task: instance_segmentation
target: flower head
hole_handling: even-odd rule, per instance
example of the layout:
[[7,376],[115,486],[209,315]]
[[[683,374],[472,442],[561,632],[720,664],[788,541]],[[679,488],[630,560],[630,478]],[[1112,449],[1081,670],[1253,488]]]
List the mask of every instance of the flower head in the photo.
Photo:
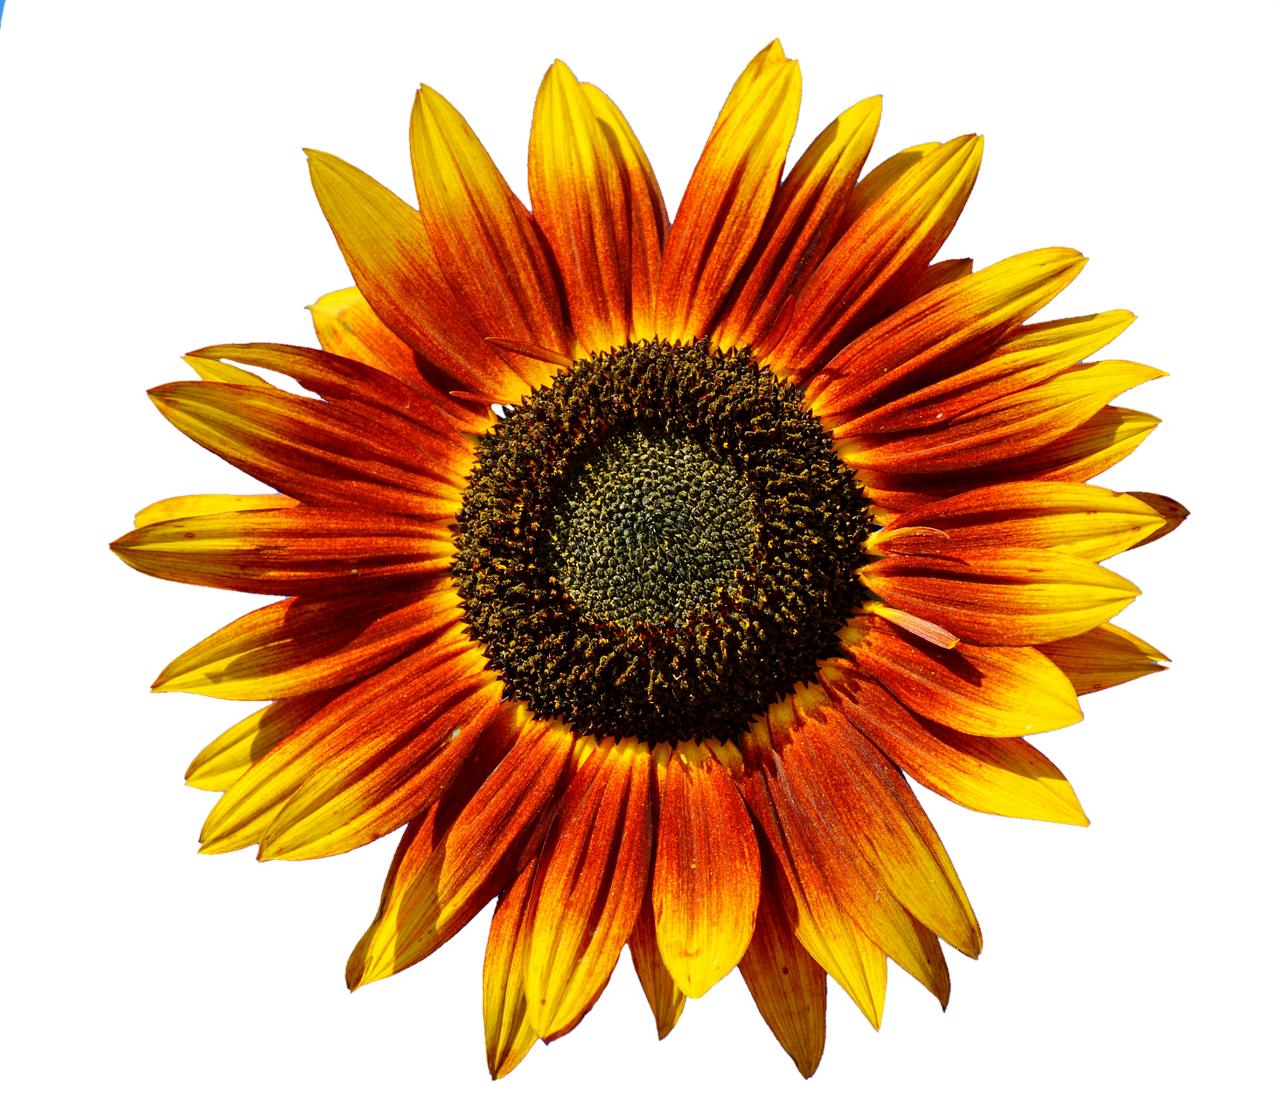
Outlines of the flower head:
[[[874,97],[842,113],[781,178],[800,102],[799,69],[774,42],[752,60],[729,94],[673,222],[641,145],[615,104],[556,62],[537,93],[529,158],[530,211],[517,199],[461,116],[434,90],[419,92],[410,123],[417,210],[335,156],[309,152],[313,186],[357,286],[322,297],[312,309],[321,349],[265,344],[212,346],[186,357],[202,380],[161,386],[151,396],[177,428],[276,492],[173,498],[148,507],[114,548],[130,566],[163,578],[279,597],[173,660],[155,688],[269,702],[197,755],[188,782],[222,794],[200,837],[208,853],[258,845],[261,859],[331,856],[404,828],[373,922],[347,964],[353,989],[422,961],[497,897],[484,969],[485,1036],[492,1075],[509,1073],[537,1039],[561,1037],[592,1008],[626,945],[663,1037],[684,1008],[738,966],[767,1024],[806,1077],[822,1056],[828,975],[879,1025],[890,958],[946,1003],[950,984],[940,941],[976,957],[981,933],[957,874],[905,777],[980,812],[1085,824],[1067,780],[1022,736],[1078,721],[1077,695],[1156,671],[1163,655],[1110,621],[1139,591],[1098,562],[1165,534],[1187,513],[1170,499],[1087,484],[1137,446],[1158,421],[1109,402],[1160,372],[1128,361],[1086,361],[1130,323],[1124,311],[1027,324],[1084,266],[1072,249],[1032,251],[972,272],[970,260],[934,260],[974,186],[983,144],[974,136],[907,149],[860,177],[881,113]],[[246,366],[293,378],[309,397],[277,389]]]

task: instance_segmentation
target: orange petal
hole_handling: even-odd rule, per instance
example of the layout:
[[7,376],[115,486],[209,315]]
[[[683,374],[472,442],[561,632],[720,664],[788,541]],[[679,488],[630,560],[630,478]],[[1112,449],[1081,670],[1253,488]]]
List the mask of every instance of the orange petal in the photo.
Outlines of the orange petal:
[[222,513],[166,521],[135,530],[110,545],[123,561],[145,574],[184,583],[272,595],[330,594],[416,583],[447,571],[453,562],[453,537],[448,527],[395,516],[302,507]]
[[[875,535],[869,543],[877,549],[903,554],[963,554],[974,548],[1006,547],[1047,549],[1093,561],[1106,559],[1132,547],[1164,523],[1162,517],[1136,496],[1121,494],[1095,486],[1052,482],[1018,482],[976,489],[889,519],[885,530]],[[908,531],[920,525],[937,529],[944,535],[920,536]]]
[[[483,335],[533,343],[573,357],[581,354],[563,320],[555,277],[529,213],[511,190],[476,136],[455,108],[435,91],[423,86],[415,101],[410,127],[410,149],[421,216],[427,240],[445,282]],[[528,384],[542,384],[554,371],[545,364],[518,355],[506,358]]]
[[657,940],[665,964],[681,990],[690,998],[700,997],[736,966],[751,938],[760,887],[760,861],[751,821],[737,791],[711,749],[686,742],[672,756],[665,776],[654,865],[653,895]]
[[333,693],[325,691],[278,701],[261,708],[231,727],[202,750],[191,763],[185,775],[186,784],[203,790],[225,792],[251,767],[279,743],[294,732],[333,697]]
[[1167,375],[1151,367],[1124,361],[1105,361],[1074,366],[1038,384],[1012,392],[949,422],[945,419],[928,428],[886,435],[860,435],[845,439],[838,423],[832,434],[841,441],[841,457],[856,468],[921,473],[970,470],[1009,459],[1011,450],[1025,451],[1054,442],[1076,428],[1117,395],[1147,381]]
[[960,639],[942,627],[902,610],[897,609],[879,601],[869,600],[863,604],[863,609],[868,613],[876,615],[928,642],[944,649],[954,648]]
[[342,406],[306,399],[271,388],[180,381],[153,389],[149,395],[166,419],[194,441],[259,480],[308,503],[373,509],[431,518],[450,517],[460,505],[462,482],[453,468],[442,469],[407,438]]
[[470,643],[461,625],[446,638],[406,657],[376,675],[345,690],[241,777],[210,812],[201,833],[202,853],[222,853],[257,843],[285,804],[314,774],[329,782],[340,778],[366,757],[375,757],[402,744],[430,755],[446,745],[454,723],[444,727],[434,725],[442,708],[469,689],[483,662]]
[[192,518],[218,513],[272,509],[294,509],[300,504],[296,499],[277,494],[251,495],[218,495],[197,495],[169,498],[150,504],[135,515],[134,522],[135,528],[142,528],[165,521]]
[[[259,859],[304,859],[324,857],[352,850],[399,828],[440,798],[464,767],[478,764],[475,755],[484,755],[495,739],[511,741],[510,710],[501,709],[501,684],[491,673],[478,671],[478,657],[469,683],[438,680],[434,706],[421,712],[413,729],[388,742],[381,735],[367,736],[357,749],[345,751],[330,764],[314,769],[273,818],[261,838]],[[400,698],[407,706],[412,696],[406,692]]]
[[762,1017],[780,1044],[806,1079],[815,1073],[824,1051],[826,1032],[826,973],[802,946],[792,930],[780,900],[780,886],[771,870],[766,870],[753,937],[739,964],[739,969]]
[[878,320],[917,285],[958,218],[975,181],[981,159],[982,139],[964,135],[926,154],[861,214],[828,254],[798,296],[794,317],[786,337],[768,358],[774,366],[797,374],[822,368],[850,340]]
[[631,325],[628,205],[623,176],[604,129],[579,82],[563,62],[557,61],[546,71],[535,105],[529,152],[529,187],[534,217],[548,242],[562,276],[574,330],[588,352],[604,352],[628,340]]
[[[899,770],[875,747],[874,743],[848,722],[823,686],[801,685],[791,699],[799,731],[792,741],[803,739],[807,749],[789,749],[783,758],[792,782],[804,781],[821,791],[842,821],[850,840],[878,870],[896,899],[927,928],[970,957],[976,957],[981,949],[981,935],[976,917],[944,846]],[[837,672],[830,669],[823,671],[824,680]]]
[[436,262],[419,214],[387,189],[345,161],[322,152],[307,151],[315,194],[359,289],[381,321],[420,354],[447,374],[456,388],[476,393],[491,401],[518,400],[526,388],[525,383],[483,339]]
[[437,404],[459,430],[477,433],[487,430],[493,423],[494,413],[485,405],[468,404],[448,396],[457,383],[414,351],[382,323],[358,288],[352,287],[324,295],[309,307],[318,340],[325,351],[385,371],[414,388],[426,384],[434,391]]
[[682,199],[662,256],[655,320],[657,336],[673,341],[688,341],[706,335],[759,237],[774,197],[798,115],[800,96],[799,64],[786,59],[777,40],[757,55],[738,79],[717,120]]
[[899,305],[891,308],[896,311],[948,284],[967,277],[972,274],[973,262],[971,258],[959,258],[935,262],[926,268],[919,281],[897,300]]
[[594,112],[620,170],[627,209],[626,225],[630,261],[632,341],[656,337],[654,313],[661,257],[670,226],[665,204],[658,182],[641,144],[620,110],[601,90],[588,83],[583,83],[580,88]]
[[656,934],[656,923],[649,891],[646,889],[642,907],[631,933],[628,944],[633,965],[654,1017],[659,1039],[665,1038],[675,1027],[684,1009],[686,998],[667,969],[659,949]]
[[483,1009],[487,1062],[493,1080],[501,1079],[519,1064],[537,1039],[528,1021],[523,972],[524,939],[527,928],[528,905],[536,864],[531,861],[500,898],[491,922],[483,969]]
[[446,470],[463,482],[470,470],[473,456],[471,442],[457,429],[447,404],[452,398],[423,384],[409,385],[365,363],[304,347],[273,344],[211,346],[194,352],[200,356],[250,364],[292,377],[305,389],[407,439],[427,455],[436,471]]
[[1052,480],[1080,483],[1096,476],[1128,456],[1160,422],[1154,416],[1124,408],[1107,406],[1062,436],[1026,454],[958,471],[924,474],[912,473],[908,463],[902,473],[863,470],[859,473],[866,493],[876,505],[890,511],[910,512],[923,505],[976,488],[1013,481]]
[[609,978],[640,911],[651,868],[653,836],[652,768],[649,747],[633,743],[596,749],[587,756],[560,804],[560,813],[540,855],[531,908],[532,916],[525,962],[525,986],[531,1024],[540,1037],[550,1039],[570,1029],[596,1000]]
[[967,735],[913,713],[876,680],[844,674],[826,686],[850,721],[862,730],[883,752],[922,785],[970,809],[1005,816],[1081,825],[1089,823],[1069,783],[1050,761],[1020,738]]
[[1126,607],[1141,592],[1130,581],[1090,561],[1059,552],[1028,548],[970,548],[944,555],[889,556],[860,569],[860,577],[870,590],[891,604],[941,626],[963,640],[984,645],[1034,645],[1074,636],[1106,621]]
[[262,387],[268,387],[270,383],[254,373],[227,365],[215,360],[211,360],[195,354],[187,354],[182,358],[204,381],[223,384],[235,384]]
[[862,930],[851,909],[874,924],[883,925],[885,909],[905,925],[905,917],[890,897],[880,913],[876,912],[878,898],[857,882],[858,860],[832,841],[813,814],[819,810],[802,794],[797,803],[774,756],[775,741],[786,736],[774,723],[775,710],[789,701],[776,703],[766,719],[758,720],[743,736],[743,762],[735,778],[765,841],[766,857],[778,868],[779,898],[787,924],[814,960],[844,988],[877,1030],[883,1013],[886,971],[884,950]]
[[1165,665],[1158,663],[1170,659],[1141,638],[1108,623],[1073,637],[1042,645],[1039,650],[1057,665],[1071,682],[1079,696],[1118,685],[1164,669]]
[[1140,500],[1165,521],[1161,527],[1131,547],[1140,547],[1152,543],[1178,528],[1190,514],[1189,510],[1174,499],[1162,495],[1140,491],[1128,491],[1127,496]]
[[844,112],[814,141],[793,167],[775,196],[763,230],[713,336],[713,343],[723,348],[760,342],[775,320],[787,296],[805,283],[832,244],[878,127],[881,111],[881,98],[873,96]]
[[1129,311],[1116,311],[1014,328],[993,351],[970,367],[932,377],[917,387],[919,367],[905,366],[909,373],[892,387],[897,396],[842,423],[841,429],[844,434],[882,434],[913,430],[943,422],[951,423],[1018,390],[1036,385],[1088,357],[1120,335],[1135,319]]
[[474,795],[454,796],[453,791],[406,829],[386,881],[377,916],[352,953],[347,966],[347,984],[352,990],[414,965],[448,941],[500,891],[508,886],[539,849],[553,810],[559,802],[573,772],[573,736],[563,726],[531,718],[520,706],[513,717],[524,726],[492,773],[480,766],[464,768],[454,788],[470,778]]
[[993,736],[1013,736],[1056,729],[1079,721],[1082,717],[1071,683],[1049,659],[1033,649],[1014,647],[985,647],[961,643],[949,651],[900,631],[877,617],[865,615],[851,620],[839,635],[842,646],[861,674],[878,680],[906,705],[926,717],[966,733]]
[[422,588],[379,595],[341,595],[324,598],[290,599],[268,605],[235,621],[182,654],[162,670],[152,689],[159,691],[186,691],[220,698],[245,700],[281,698],[354,682],[437,634],[461,617],[461,607],[448,583],[429,593]]
[[1001,342],[1006,334],[1057,295],[1083,268],[1084,258],[1072,249],[1053,248],[1034,251],[1011,257],[938,289],[882,320],[844,348],[809,388],[807,397],[815,411],[837,425],[897,397],[944,372],[983,360]]

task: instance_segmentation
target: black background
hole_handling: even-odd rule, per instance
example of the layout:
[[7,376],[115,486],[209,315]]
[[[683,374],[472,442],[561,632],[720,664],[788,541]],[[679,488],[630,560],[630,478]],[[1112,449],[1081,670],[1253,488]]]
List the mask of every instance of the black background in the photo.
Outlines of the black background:
[[[134,508],[170,493],[263,488],[164,425],[140,393],[183,372],[177,353],[226,338],[315,344],[302,304],[349,281],[308,188],[300,146],[335,150],[411,198],[404,130],[413,84],[427,80],[462,108],[514,186],[523,193],[527,120],[538,77],[556,53],[618,100],[648,148],[672,211],[727,87],[750,55],[777,30],[805,68],[805,103],[794,155],[847,103],[886,91],[888,108],[872,164],[911,143],[976,129],[988,133],[987,164],[945,255],[973,255],[980,266],[1024,248],[1058,242],[1081,247],[1094,261],[1047,316],[1130,306],[1143,317],[1106,355],[1140,358],[1175,375],[1123,399],[1170,422],[1102,481],[1119,488],[1154,488],[1196,507],[1204,473],[1197,441],[1206,413],[1203,366],[1189,341],[1206,280],[1196,160],[1222,96],[1196,80],[1193,44],[1155,49],[1142,23],[996,27],[922,14],[888,30],[854,18],[757,20],[705,32],[654,23],[605,34],[595,20],[496,13],[447,30],[429,17],[299,21],[297,35],[265,41],[251,21],[224,39],[195,23],[130,79],[146,129],[129,134],[141,171],[131,233],[151,256],[103,391],[113,446],[103,480],[113,498],[101,539],[123,533]],[[1201,1015],[1210,996],[1180,971],[1202,949],[1196,806],[1204,791],[1202,743],[1184,720],[1210,643],[1196,624],[1195,519],[1173,539],[1114,561],[1147,592],[1121,620],[1179,660],[1173,673],[1083,700],[1089,721],[1036,743],[1069,773],[1095,823],[1086,831],[981,818],[922,793],[973,898],[988,944],[977,965],[948,952],[956,992],[948,1013],[895,968],[883,1036],[874,1037],[844,995],[831,988],[828,1056],[815,1084],[844,1092],[880,1076],[932,1105],[961,1096],[990,1105],[1027,1103],[1005,1075],[1015,1068],[1065,1104],[1105,1072],[1124,1072],[1131,1050],[1099,1033],[1159,1033],[1174,1015]],[[218,1042],[224,1067],[247,1063],[284,1087],[299,1070],[420,1086],[425,1107],[439,1087],[486,1088],[479,1027],[480,956],[490,909],[420,967],[355,996],[344,993],[341,964],[370,917],[395,838],[323,864],[253,864],[251,853],[195,859],[196,830],[213,798],[179,787],[178,776],[196,749],[251,707],[144,692],[165,661],[257,600],[146,581],[104,554],[114,635],[115,720],[128,731],[128,757],[110,779],[127,804],[114,873],[134,903],[124,933],[145,958],[143,996],[193,1055]],[[606,1076],[644,1090],[687,1081],[801,1088],[735,975],[695,1007],[665,1045],[655,1046],[649,1015],[625,959],[601,1003],[570,1038],[539,1050],[488,1099],[522,1101]],[[123,959],[121,975],[138,984],[138,959]]]

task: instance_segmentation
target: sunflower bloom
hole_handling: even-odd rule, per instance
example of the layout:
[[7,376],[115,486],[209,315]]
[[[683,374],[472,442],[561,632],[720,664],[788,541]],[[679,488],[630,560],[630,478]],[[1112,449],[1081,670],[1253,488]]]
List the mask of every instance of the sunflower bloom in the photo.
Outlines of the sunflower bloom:
[[[806,1077],[823,1055],[828,975],[879,1025],[890,958],[946,1004],[950,985],[941,942],[976,957],[982,936],[958,875],[906,777],[972,810],[1063,823],[1088,823],[1066,778],[1023,737],[1079,721],[1078,695],[1158,671],[1163,654],[1111,622],[1139,590],[1098,562],[1170,532],[1187,513],[1172,499],[1087,484],[1134,449],[1159,421],[1110,401],[1161,372],[1126,360],[1087,361],[1132,321],[1125,310],[1028,324],[1083,268],[1084,258],[1064,247],[1028,252],[974,272],[969,260],[935,260],[976,180],[983,143],[974,135],[909,148],[862,175],[879,120],[878,97],[843,112],[781,177],[801,98],[799,69],[775,41],[752,60],[730,91],[673,221],[640,142],[612,100],[556,62],[534,104],[527,210],[458,112],[433,89],[418,92],[409,129],[417,209],[337,157],[308,152],[314,190],[356,283],[311,308],[321,349],[271,344],[209,346],[185,358],[201,379],[163,385],[150,396],[176,428],[275,492],[170,498],[144,509],[113,549],[132,567],[159,578],[278,597],[175,658],[154,688],[267,702],[202,750],[186,774],[190,785],[222,793],[200,836],[209,854],[256,845],[263,860],[337,855],[403,828],[375,916],[346,967],[352,989],[421,962],[497,898],[484,965],[484,1032],[491,1075],[511,1072],[537,1039],[560,1038],[592,1009],[626,946],[663,1037],[684,1009],[737,966],[769,1028]],[[278,389],[249,367],[293,379],[307,396]]]

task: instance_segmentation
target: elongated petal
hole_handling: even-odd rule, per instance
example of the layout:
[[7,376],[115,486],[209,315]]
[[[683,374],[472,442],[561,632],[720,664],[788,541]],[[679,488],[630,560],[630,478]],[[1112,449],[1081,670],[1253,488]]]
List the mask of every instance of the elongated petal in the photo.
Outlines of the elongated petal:
[[430,472],[456,481],[464,481],[472,462],[471,442],[456,428],[448,405],[451,399],[422,382],[412,386],[370,365],[307,347],[272,344],[210,346],[195,352],[206,357],[245,363],[290,376],[304,388],[381,427],[386,427],[418,449],[431,464]]
[[[765,843],[769,859],[776,867],[785,922],[815,961],[842,986],[877,1030],[882,1018],[887,975],[884,950],[860,928],[849,909],[855,904],[867,919],[876,918],[874,893],[856,885],[856,871],[838,847],[833,852],[819,821],[805,818],[816,809],[803,799],[795,804],[774,760],[775,740],[782,736],[771,715],[759,721],[743,735],[743,762],[737,780]],[[884,907],[892,912],[898,908],[891,901]],[[811,848],[811,843],[826,857],[820,857]]]
[[[532,343],[572,357],[579,353],[562,317],[555,278],[528,211],[516,197],[465,120],[447,100],[424,85],[416,98],[410,124],[410,148],[422,223],[442,276],[485,336]],[[530,385],[544,382],[554,370],[544,363],[509,353],[505,358]]]
[[927,719],[908,709],[877,680],[841,673],[824,683],[845,716],[874,742],[879,749],[922,785],[972,810],[1013,817],[1080,825],[1089,823],[1069,783],[1051,762],[1021,738],[967,735]]
[[186,783],[201,790],[225,792],[254,764],[304,723],[333,697],[333,693],[325,691],[278,701],[261,708],[232,726],[201,751],[191,763],[185,775]]
[[381,321],[409,345],[452,378],[451,388],[475,392],[488,401],[517,401],[526,389],[525,382],[483,339],[437,265],[419,214],[380,184],[341,159],[318,151],[307,151],[312,181],[318,200],[359,289]]
[[495,417],[488,405],[464,401],[447,395],[457,382],[420,355],[383,324],[358,288],[353,287],[326,294],[309,307],[318,341],[326,352],[357,361],[389,373],[410,386],[417,387],[425,384],[434,390],[437,404],[458,430],[479,433],[491,427]]
[[841,458],[859,468],[920,473],[970,470],[1007,459],[1011,450],[1033,449],[1053,442],[1076,428],[1118,394],[1166,374],[1149,366],[1123,361],[1105,361],[1078,365],[1053,376],[1043,382],[999,398],[960,417],[918,430],[882,436],[855,436],[846,439],[839,424],[832,433],[841,441]]
[[825,796],[852,842],[877,869],[896,898],[924,927],[973,958],[982,950],[979,925],[953,865],[933,827],[900,772],[867,737],[849,723],[822,684],[799,686],[791,699],[797,724],[792,747],[782,757],[794,786],[804,782]]
[[351,955],[347,968],[347,984],[352,990],[412,966],[444,944],[504,888],[535,855],[550,822],[550,814],[562,796],[572,774],[573,737],[563,726],[533,719],[517,707],[524,728],[491,774],[480,766],[463,769],[455,788],[466,778],[474,781],[474,795],[455,797],[453,792],[407,828],[388,875],[377,916]]
[[818,266],[835,238],[878,127],[881,111],[881,98],[873,96],[844,112],[810,145],[783,182],[774,199],[763,230],[713,336],[713,343],[724,348],[760,341],[768,331],[788,295],[800,288]]
[[123,561],[145,574],[184,583],[272,595],[329,594],[415,583],[446,572],[453,561],[453,539],[448,527],[393,516],[301,507],[222,513],[165,521],[128,533],[110,546]]
[[1104,623],[1127,606],[1140,592],[1132,582],[1087,560],[1059,552],[1010,547],[1006,548],[972,548],[943,555],[890,556],[861,569],[861,579],[872,591],[890,603],[944,627],[965,641],[986,645],[1034,645],[1070,637]]
[[1083,269],[1084,258],[1073,250],[1053,247],[1008,258],[939,289],[884,319],[845,347],[811,385],[806,396],[817,413],[838,424],[899,397],[946,372],[983,360],[998,346],[1008,332],[1045,305]]
[[[831,916],[837,910],[946,1005],[950,983],[935,936],[916,926],[889,879],[910,879],[912,862],[930,861],[908,859],[898,867],[902,853],[872,839],[864,829],[869,822],[849,804],[860,784],[843,762],[840,748],[833,749],[830,733],[809,734],[815,727],[800,713],[809,697],[798,693],[771,707],[768,718],[774,748],[771,757],[747,754],[745,795],[784,872],[804,893],[819,925],[827,922],[833,934],[840,935],[840,922]],[[766,797],[781,829],[783,847],[767,824]],[[812,951],[802,923],[798,927],[801,941]],[[825,713],[832,716],[836,709],[827,702]],[[967,936],[960,941],[976,953]],[[819,933],[830,944],[835,936]],[[915,891],[922,896],[929,892],[927,887]]]
[[419,715],[413,732],[393,741],[375,741],[372,736],[331,764],[314,770],[275,815],[260,841],[260,859],[300,859],[326,857],[353,849],[398,829],[442,796],[463,767],[474,764],[474,755],[496,739],[511,741],[510,711],[501,709],[501,683],[490,673],[481,671],[478,657],[469,683],[441,682],[434,706]]
[[1164,523],[1155,531],[1132,546],[1139,547],[1152,543],[1178,528],[1190,514],[1189,510],[1179,502],[1166,496],[1142,491],[1129,491],[1128,496],[1140,500],[1160,516]]
[[1050,730],[1075,723],[1083,717],[1069,681],[1049,659],[1033,649],[1013,647],[985,647],[961,643],[949,651],[898,630],[881,619],[866,615],[853,619],[838,636],[845,651],[863,675],[879,679],[899,700],[923,716],[970,734],[1007,737]]
[[536,98],[529,152],[529,186],[534,218],[548,241],[562,277],[574,330],[588,351],[603,352],[628,340],[630,332],[630,234],[627,226],[628,208],[623,176],[604,129],[578,80],[563,62],[557,61],[548,69]]
[[1057,665],[1071,682],[1079,696],[1118,685],[1164,669],[1169,658],[1145,641],[1117,626],[1107,623],[1079,635],[1040,646],[1040,651]]
[[218,361],[205,358],[199,355],[189,354],[182,358],[200,377],[204,381],[223,384],[236,384],[260,387],[267,387],[269,382],[249,371],[226,365]]
[[666,772],[654,865],[653,896],[658,944],[668,970],[687,997],[698,998],[735,967],[751,938],[760,887],[760,859],[751,822],[739,795],[712,750],[684,743],[673,756]]
[[[845,434],[885,434],[931,426],[943,421],[953,422],[1018,390],[1035,385],[1087,358],[1119,336],[1135,319],[1129,311],[1112,312],[1014,328],[986,358],[969,367],[932,380],[885,403],[851,418],[840,426]],[[914,377],[907,377],[896,387],[907,390],[914,382]]]
[[461,607],[449,586],[425,593],[423,588],[378,595],[341,595],[322,598],[290,599],[266,606],[233,622],[175,659],[160,674],[152,688],[157,691],[186,691],[228,699],[270,699],[302,694],[358,680],[438,633],[461,618]]
[[[964,554],[975,548],[1007,547],[1047,549],[1088,560],[1103,560],[1134,546],[1165,522],[1153,508],[1136,497],[1089,485],[1051,482],[1019,482],[976,489],[888,520],[886,530],[875,537],[872,546],[901,554]],[[939,529],[946,536],[918,536],[906,531],[918,525]]]
[[778,883],[772,871],[767,870],[753,937],[739,964],[739,969],[762,1017],[780,1044],[806,1079],[815,1073],[824,1051],[826,1032],[826,974],[795,936],[779,898],[784,887]]
[[180,381],[154,389],[149,395],[166,419],[193,440],[259,480],[302,501],[436,518],[451,516],[461,502],[461,481],[451,463],[443,470],[407,438],[344,407],[306,399],[271,388]]
[[896,311],[948,284],[972,275],[973,263],[972,258],[960,258],[935,262],[925,269],[919,280],[898,299],[898,305],[892,309]]
[[206,820],[201,836],[203,853],[221,853],[258,843],[283,806],[315,774],[335,775],[363,757],[425,735],[424,751],[439,747],[452,729],[433,726],[438,710],[469,685],[469,680],[483,661],[471,648],[460,626],[447,639],[434,643],[430,648],[404,658],[373,677],[345,690],[245,774],[219,801]]
[[292,509],[300,505],[296,499],[279,494],[247,495],[195,495],[169,498],[150,504],[135,515],[134,523],[136,528],[142,528],[165,521],[184,519],[218,513],[272,509]]
[[774,366],[795,373],[806,373],[824,367],[849,340],[872,324],[919,282],[926,268],[957,221],[975,181],[981,160],[982,139],[965,135],[926,154],[861,214],[835,245],[798,296],[796,310],[787,335],[768,357]]
[[[535,858],[549,820],[545,792],[511,780],[513,764],[531,757],[535,764],[548,762],[554,788],[568,751],[554,757],[542,748],[546,742],[563,737],[563,728],[532,719],[523,704],[506,704],[509,734],[490,734],[438,801],[404,828],[384,879],[374,918],[350,952],[342,977],[350,992],[384,980],[422,961],[462,929]],[[476,836],[474,828],[455,829],[465,813],[473,819],[497,800],[512,805],[526,793],[531,794],[512,819],[489,835]],[[453,853],[475,873],[454,874],[442,882],[443,860]]]
[[642,907],[633,927],[628,946],[634,968],[653,1014],[659,1039],[665,1038],[675,1027],[685,1006],[686,997],[666,967],[659,949],[656,934],[656,922],[649,890],[646,890]]
[[483,966],[483,1010],[488,1067],[493,1080],[501,1079],[519,1064],[537,1039],[528,1021],[523,972],[524,936],[527,926],[526,918],[536,864],[531,861],[500,898],[491,923]]
[[620,171],[627,217],[626,224],[630,280],[631,340],[647,339],[655,336],[654,313],[662,251],[670,226],[665,204],[657,179],[641,144],[620,110],[601,90],[587,82],[580,87],[594,113]]
[[584,761],[562,801],[559,816],[539,857],[525,967],[525,980],[531,1024],[540,1037],[550,1039],[570,1029],[592,1005],[609,978],[640,911],[652,864],[653,816],[651,758],[647,746],[636,744],[597,748]]
[[[859,473],[868,497],[877,505],[890,512],[909,512],[936,501],[973,489],[1015,481],[1052,480],[1066,482],[1084,482],[1116,464],[1133,451],[1160,422],[1149,414],[1108,405],[1062,436],[1026,454],[953,472],[913,473],[909,464],[903,464],[902,472],[863,470]],[[842,454],[847,448],[836,448]]]
[[707,333],[758,239],[774,197],[798,115],[800,96],[800,72],[795,61],[787,61],[776,41],[758,55],[739,78],[717,120],[682,199],[663,254],[656,308],[657,335],[672,341],[690,341]]

